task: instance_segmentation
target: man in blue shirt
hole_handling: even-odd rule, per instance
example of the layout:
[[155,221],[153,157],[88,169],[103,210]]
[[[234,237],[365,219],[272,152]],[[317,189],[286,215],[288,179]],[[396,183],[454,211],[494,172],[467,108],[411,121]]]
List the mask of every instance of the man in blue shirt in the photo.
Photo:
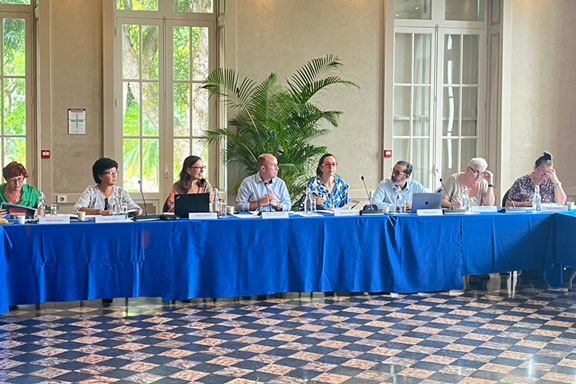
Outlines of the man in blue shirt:
[[287,187],[283,180],[277,177],[278,169],[279,169],[276,157],[270,154],[263,154],[258,157],[257,163],[258,169],[258,174],[249,176],[244,179],[239,187],[235,207],[238,212],[246,211],[289,211],[291,207],[291,202]]
[[413,167],[409,162],[401,160],[396,163],[393,169],[390,179],[386,179],[381,181],[372,199],[373,203],[378,204],[383,204],[392,207],[394,206],[397,192],[399,192],[406,204],[406,209],[410,210],[412,206],[413,194],[426,192],[426,189],[418,182],[411,179],[411,175]]

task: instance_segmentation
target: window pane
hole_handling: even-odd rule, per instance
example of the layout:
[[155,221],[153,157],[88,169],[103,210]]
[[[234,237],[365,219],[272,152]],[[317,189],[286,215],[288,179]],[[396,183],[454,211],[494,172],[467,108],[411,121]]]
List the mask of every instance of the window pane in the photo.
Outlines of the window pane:
[[458,161],[458,139],[443,139],[442,141],[443,145],[442,150],[443,155],[442,164],[442,175],[444,179],[451,175],[455,173],[460,171]]
[[470,159],[476,157],[476,139],[462,139],[461,144],[461,168],[463,171],[466,167]]
[[178,27],[174,27],[173,32],[174,69],[174,80],[190,80],[190,27],[180,26]]
[[192,35],[192,49],[191,47],[193,64],[193,80],[203,80],[208,76],[209,70],[209,41],[208,28],[204,27],[195,27],[191,29]]
[[143,135],[148,136],[159,136],[159,83],[143,83],[143,102],[142,115]]
[[418,181],[424,185],[428,185],[429,181],[430,172],[428,171],[431,169],[429,156],[430,144],[430,139],[413,139],[413,156],[410,161],[414,167],[413,178]]
[[410,136],[410,120],[408,119],[401,120],[399,119],[395,119],[394,122],[394,136]]
[[459,136],[459,106],[460,98],[459,96],[460,88],[456,87],[444,87],[443,97],[443,136]]
[[444,84],[460,84],[460,50],[461,52],[460,43],[461,37],[458,35],[445,35],[444,58]]
[[431,84],[431,34],[414,34],[414,74],[413,78],[415,83],[420,84]]
[[179,173],[184,162],[185,158],[191,154],[190,149],[190,139],[174,139],[174,157],[173,161],[174,169],[173,168],[174,182],[179,181]]
[[463,87],[462,90],[462,136],[477,136],[477,124],[478,116],[477,112],[478,108],[478,98],[478,87]]
[[479,55],[479,35],[465,35],[463,38],[463,75],[463,84],[469,84],[473,85],[478,84],[478,77]]
[[140,136],[140,83],[134,82],[123,82],[123,120],[122,124],[123,128],[123,134],[126,136]]
[[397,33],[395,36],[395,51],[394,56],[395,60],[394,69],[394,81],[397,83],[411,83],[412,54],[412,35],[408,33]]
[[3,53],[4,75],[23,76],[25,75],[26,60],[25,27],[25,20],[21,19],[4,19],[3,37],[4,49]]
[[410,159],[410,139],[394,139],[393,142],[394,142],[393,147],[394,163],[400,160],[405,160]]
[[174,84],[174,114],[173,118],[174,130],[174,136],[190,136],[190,84]]
[[430,0],[404,0],[402,1],[395,1],[394,10],[396,19],[424,19],[431,20],[431,7]]
[[202,136],[208,128],[209,116],[209,102],[208,91],[201,88],[201,84],[195,84],[193,87],[193,104],[192,127],[194,136]]
[[430,136],[430,87],[419,87],[414,87],[413,117],[413,136]]
[[475,21],[484,21],[484,0],[446,0],[445,5],[445,16],[446,20]]
[[208,146],[207,146],[205,141],[198,139],[193,139],[192,142],[192,154],[202,157],[206,166],[208,167],[209,166],[208,161],[209,156],[208,155]]
[[123,141],[123,187],[128,191],[133,191],[131,192],[139,191],[139,185],[138,180],[140,180],[140,158],[141,154],[140,147],[140,139],[129,139],[125,138]]
[[26,5],[30,5],[30,0],[1,0],[0,3],[1,4],[17,4]]
[[158,61],[159,59],[158,26],[142,26],[142,42],[141,46],[142,50],[142,79],[158,80],[159,76],[159,65]]
[[144,192],[159,192],[159,154],[160,156],[159,147],[159,139],[143,139],[143,149],[142,158],[143,162],[142,177],[142,187]]
[[206,13],[213,13],[213,0],[174,0],[174,11],[179,12],[185,12]]
[[158,0],[117,0],[117,10],[125,10],[146,11],[158,11]]
[[140,29],[138,25],[122,25],[122,57],[123,79],[140,79]]
[[4,134],[11,135],[26,135],[26,94],[25,79],[4,78],[3,98],[4,104],[3,116],[4,124]]
[[7,164],[12,161],[16,161],[26,166],[26,137],[4,137],[4,151],[3,149],[4,156],[4,164]]
[[394,118],[405,118],[409,119],[411,107],[410,103],[411,97],[411,86],[394,86]]

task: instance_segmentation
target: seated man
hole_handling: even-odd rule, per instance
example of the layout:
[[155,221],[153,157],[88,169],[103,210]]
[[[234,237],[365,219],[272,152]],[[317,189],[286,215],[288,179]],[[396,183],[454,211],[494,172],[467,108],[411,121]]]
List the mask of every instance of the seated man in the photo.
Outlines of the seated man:
[[406,210],[411,210],[412,204],[413,194],[427,192],[425,188],[418,182],[410,179],[413,168],[409,162],[401,160],[396,163],[392,171],[391,178],[382,180],[379,184],[377,189],[372,199],[372,203],[379,205],[385,204],[385,206],[394,207],[397,192],[399,192],[406,206]]
[[291,202],[287,187],[285,183],[282,179],[276,177],[279,169],[276,157],[270,154],[263,154],[258,157],[257,163],[258,169],[258,173],[247,177],[243,180],[238,190],[237,198],[235,206],[236,211],[289,211],[291,207]]

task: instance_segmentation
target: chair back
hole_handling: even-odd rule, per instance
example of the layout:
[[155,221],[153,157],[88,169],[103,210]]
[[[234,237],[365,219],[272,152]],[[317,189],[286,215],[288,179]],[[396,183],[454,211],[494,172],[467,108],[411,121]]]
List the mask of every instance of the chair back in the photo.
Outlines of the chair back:
[[507,202],[510,190],[509,188],[505,193],[502,199],[502,207],[506,207],[506,202]]

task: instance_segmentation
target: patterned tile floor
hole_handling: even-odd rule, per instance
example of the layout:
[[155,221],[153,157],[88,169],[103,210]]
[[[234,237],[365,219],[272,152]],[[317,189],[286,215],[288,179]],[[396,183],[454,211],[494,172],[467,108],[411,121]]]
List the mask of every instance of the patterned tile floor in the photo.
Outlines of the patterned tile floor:
[[0,317],[0,383],[370,383],[576,383],[576,294],[563,289],[550,291],[541,279],[524,273],[515,280],[509,275],[476,276],[470,278],[465,292],[403,295],[377,294],[354,295],[292,294],[255,300],[194,301],[169,303],[153,299],[116,299],[109,307],[98,301],[44,304],[40,306],[22,306]]

